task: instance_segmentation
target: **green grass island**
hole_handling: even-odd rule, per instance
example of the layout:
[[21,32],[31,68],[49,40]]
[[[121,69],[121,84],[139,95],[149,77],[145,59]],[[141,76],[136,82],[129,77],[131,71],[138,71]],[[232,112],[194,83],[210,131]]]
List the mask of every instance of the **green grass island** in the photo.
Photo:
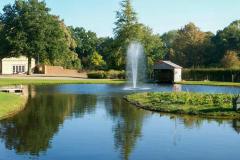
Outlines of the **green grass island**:
[[168,113],[182,114],[195,115],[207,117],[212,118],[223,118],[236,119],[240,119],[240,111],[235,111],[233,108],[233,98],[235,98],[235,95],[227,94],[210,94],[202,93],[180,92],[163,92],[159,93],[136,93],[123,97],[129,102],[137,107],[152,111]]

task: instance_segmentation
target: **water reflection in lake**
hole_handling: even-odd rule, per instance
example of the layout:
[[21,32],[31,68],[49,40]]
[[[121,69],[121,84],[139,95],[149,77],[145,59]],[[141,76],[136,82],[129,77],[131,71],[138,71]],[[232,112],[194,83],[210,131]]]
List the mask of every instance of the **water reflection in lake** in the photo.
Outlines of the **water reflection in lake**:
[[[55,159],[59,160],[70,159],[121,159],[125,160],[130,159],[182,159],[228,159],[230,154],[233,159],[238,159],[238,149],[240,146],[240,121],[234,120],[213,120],[190,116],[180,116],[155,113],[139,109],[125,102],[121,97],[129,92],[124,91],[120,85],[60,85],[56,86],[49,86],[33,87],[30,89],[35,91],[28,101],[26,109],[14,117],[0,121],[0,159],[8,160],[37,159],[50,160]],[[231,90],[238,93],[239,88],[213,88],[197,86],[199,91],[214,92],[226,92]],[[154,87],[153,91],[159,91],[163,90],[168,91],[174,90],[174,86],[167,85],[158,88]],[[181,86],[181,90],[195,90],[194,86]]]

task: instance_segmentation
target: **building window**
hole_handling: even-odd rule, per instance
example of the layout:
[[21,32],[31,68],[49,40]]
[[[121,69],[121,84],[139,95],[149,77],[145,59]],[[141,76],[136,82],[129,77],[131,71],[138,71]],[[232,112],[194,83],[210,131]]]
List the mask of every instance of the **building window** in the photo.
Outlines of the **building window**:
[[16,67],[16,73],[18,73],[19,72],[18,67],[17,65]]
[[13,66],[13,73],[15,73],[15,66]]
[[13,69],[12,67],[13,71],[13,73],[16,74],[21,73],[25,73],[25,65],[13,65]]

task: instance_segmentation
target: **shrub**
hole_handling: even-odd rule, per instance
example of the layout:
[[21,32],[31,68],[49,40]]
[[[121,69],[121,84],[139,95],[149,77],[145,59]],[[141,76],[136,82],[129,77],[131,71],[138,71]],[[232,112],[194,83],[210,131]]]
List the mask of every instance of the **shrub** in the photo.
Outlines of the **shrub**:
[[125,71],[121,71],[111,70],[109,71],[107,71],[107,78],[112,79],[125,79]]
[[101,79],[125,79],[125,71],[121,71],[112,70],[108,71],[96,71],[90,72],[86,75],[88,75],[88,78]]
[[87,73],[88,78],[99,79],[106,79],[107,77],[107,75],[105,71],[97,71],[93,72]]

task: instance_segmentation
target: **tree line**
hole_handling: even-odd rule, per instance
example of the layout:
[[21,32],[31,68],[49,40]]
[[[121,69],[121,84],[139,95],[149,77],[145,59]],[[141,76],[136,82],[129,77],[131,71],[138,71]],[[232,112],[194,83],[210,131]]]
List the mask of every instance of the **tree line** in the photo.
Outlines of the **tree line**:
[[[170,60],[184,67],[191,68],[210,67],[239,68],[240,44],[240,21],[233,21],[230,25],[214,34],[210,32],[202,32],[194,23],[190,23],[178,30],[173,30],[163,34],[155,34],[150,27],[138,22],[137,14],[134,10],[131,4],[131,0],[123,0],[120,2],[121,8],[116,14],[115,28],[113,29],[114,37],[98,37],[96,33],[87,30],[81,27],[66,26],[63,21],[57,16],[51,14],[49,9],[44,1],[32,0],[16,0],[13,5],[8,4],[3,8],[3,12],[0,15],[0,59],[8,57],[24,55],[28,57],[30,67],[32,57],[35,58],[39,64],[59,65],[68,68],[92,70],[108,70],[112,69],[119,70],[125,70],[125,60],[127,48],[130,42],[135,41],[141,42],[144,47],[144,50],[147,57],[148,69],[151,73],[154,62],[160,60]],[[32,72],[28,68],[28,73]]]

